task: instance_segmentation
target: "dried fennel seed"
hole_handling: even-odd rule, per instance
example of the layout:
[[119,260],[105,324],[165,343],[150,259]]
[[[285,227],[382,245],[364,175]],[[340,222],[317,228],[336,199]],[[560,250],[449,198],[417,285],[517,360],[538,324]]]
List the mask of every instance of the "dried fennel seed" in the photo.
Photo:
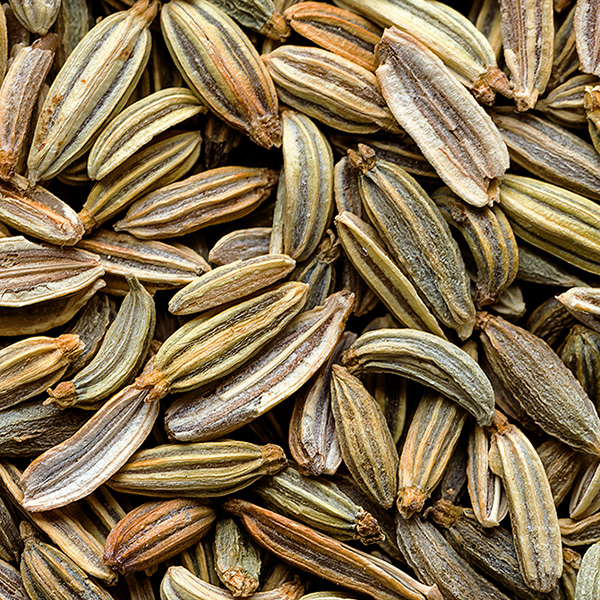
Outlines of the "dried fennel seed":
[[599,5],[597,0],[475,0],[461,4],[448,0],[7,0],[0,11],[0,600],[360,600],[509,600],[598,600],[600,523],[600,131]]

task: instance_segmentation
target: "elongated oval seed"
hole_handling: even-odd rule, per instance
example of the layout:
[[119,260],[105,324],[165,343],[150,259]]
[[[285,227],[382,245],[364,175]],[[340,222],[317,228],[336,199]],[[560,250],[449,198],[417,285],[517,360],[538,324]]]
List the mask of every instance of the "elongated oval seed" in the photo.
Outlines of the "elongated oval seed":
[[470,434],[468,444],[467,478],[468,482],[468,491],[475,517],[483,527],[489,528],[498,526],[508,512],[508,505],[505,492],[500,478],[492,472],[489,466],[489,436],[483,428],[476,424]]
[[219,578],[234,596],[247,597],[257,590],[260,583],[260,573],[262,565],[259,549],[244,529],[231,516],[218,521],[216,525],[213,545],[215,561],[215,569]]
[[336,4],[363,15],[384,27],[395,27],[417,39],[438,56],[461,82],[472,89],[476,96],[486,103],[494,103],[494,90],[509,96],[508,78],[498,69],[494,51],[488,41],[466,17],[453,8],[442,3],[433,3],[426,0],[370,0],[367,4],[361,0],[335,0]]
[[128,107],[108,123],[96,140],[89,154],[86,171],[91,179],[100,180],[116,168],[157,135],[179,123],[201,112],[205,113],[206,109],[195,95],[185,88],[167,88],[145,97]]
[[19,571],[5,561],[0,559],[0,597],[3,600],[30,600],[30,598],[26,592]]
[[341,353],[349,347],[355,340],[357,336],[351,332],[345,332],[341,336],[329,358],[321,367],[304,393],[297,394],[290,419],[289,434],[289,443],[290,451],[302,473],[317,476],[322,474],[333,475],[337,470],[342,460],[339,442],[335,433],[335,422],[331,411],[330,394],[331,366],[340,359]]
[[468,277],[460,252],[441,213],[417,181],[401,168],[389,162],[375,158],[372,150],[359,144],[359,154],[349,151],[349,159],[359,171],[358,186],[364,209],[387,245],[403,272],[420,293],[423,299],[442,323],[456,330],[462,339],[471,335],[475,317],[475,309],[470,295]]
[[191,282],[181,290],[176,293],[169,302],[169,311],[174,314],[179,315],[198,313],[247,296],[274,283],[289,274],[297,263],[287,255],[268,254],[263,256],[236,261],[214,269]]
[[332,539],[292,520],[242,500],[233,499],[225,502],[222,508],[240,517],[251,535],[259,544],[282,559],[311,573],[340,585],[370,596],[376,600],[398,600],[402,598],[409,600],[443,600],[436,586],[428,586],[418,582],[391,564]]
[[196,389],[230,373],[244,364],[261,348],[283,330],[305,304],[308,285],[296,282],[287,282],[253,298],[236,304],[227,309],[199,316],[181,327],[165,340],[153,360],[149,362],[136,384],[140,387],[152,387],[151,398],[161,398],[169,392],[184,392]]
[[[553,0],[500,0],[501,16],[501,27],[505,61],[510,72],[514,98],[517,110],[522,111],[534,108],[539,95],[543,94],[551,74],[554,49]],[[528,27],[522,27],[523,23],[527,23]]]
[[311,120],[303,114],[287,110],[282,113],[283,136],[282,140],[283,160],[283,176],[280,181],[284,186],[283,209],[283,252],[298,261],[308,259],[316,249],[324,234],[333,214],[333,158],[331,148],[326,138]]
[[56,388],[47,390],[50,397],[45,403],[54,403],[61,408],[72,407],[95,409],[102,405],[102,400],[115,393],[130,382],[138,372],[146,357],[153,337],[156,318],[155,308],[153,299],[138,281],[131,276],[128,281],[130,291],[125,298],[117,315],[106,334],[98,352],[92,361],[70,381],[63,381]]
[[598,4],[592,0],[578,0],[574,14],[574,28],[577,53],[581,62],[581,70],[586,73],[594,74],[600,77],[600,70],[599,49],[597,35],[598,26],[600,22],[600,12]]
[[399,460],[398,509],[406,519],[414,513],[421,511],[425,502],[439,482],[450,460],[456,446],[467,418],[467,413],[455,403],[438,394],[427,392],[421,398],[407,432]]
[[439,588],[445,600],[478,600],[482,598],[493,600],[508,600],[507,596],[501,592],[470,565],[449,543],[434,525],[424,520],[417,514],[407,520],[398,513],[396,519],[398,545],[409,564],[421,579]]
[[146,402],[149,390],[141,390],[133,385],[126,388],[114,396],[73,436],[35,459],[24,472],[21,481],[24,493],[23,506],[28,511],[44,511],[63,506],[86,496],[110,478],[129,458],[150,433],[159,412],[159,402]]
[[31,398],[59,380],[66,370],[69,363],[77,358],[83,349],[83,344],[77,335],[69,334],[64,334],[56,338],[42,337],[30,337],[5,347],[0,352],[0,410],[14,405]]
[[327,479],[303,476],[294,466],[289,466],[278,474],[265,478],[252,488],[269,507],[295,518],[310,526],[339,540],[359,539],[365,544],[381,541],[384,536],[375,518],[355,503],[332,482]]
[[210,271],[210,266],[201,256],[189,248],[179,244],[170,244],[158,241],[140,240],[131,235],[104,230],[96,230],[93,234],[85,237],[78,246],[96,255],[107,274],[120,278],[134,276],[143,283],[153,284],[160,289],[167,289],[181,287],[189,283],[204,272]]
[[359,379],[353,376],[341,365],[332,365],[331,404],[336,426],[336,432],[344,462],[359,487],[374,500],[388,510],[393,504],[396,497],[398,481],[398,453],[386,421],[376,401],[368,392]]
[[53,25],[58,15],[61,4],[60,0],[9,0],[9,3],[15,15],[21,24],[30,31],[41,35],[45,35]]
[[107,537],[104,554],[104,561],[120,573],[125,575],[148,568],[173,556],[195,543],[205,535],[215,519],[216,514],[213,508],[197,500],[175,500],[147,502],[134,509],[116,524]]
[[242,217],[254,209],[269,196],[277,180],[277,172],[268,169],[227,166],[207,171],[161,188],[141,198],[132,205],[124,219],[116,223],[114,227],[116,231],[125,231],[143,239],[161,239],[190,233],[207,226],[226,222]]
[[449,188],[443,187],[435,191],[431,197],[448,223],[454,227],[463,235],[475,260],[477,267],[476,289],[474,300],[477,305],[481,306],[495,302],[501,294],[514,280],[517,274],[519,260],[517,244],[514,235],[506,217],[497,206],[476,208],[461,201]]
[[59,246],[72,245],[78,242],[84,234],[84,227],[76,212],[66,203],[44,188],[38,185],[31,186],[26,179],[16,174],[9,177],[0,182],[0,221],[21,232],[43,241],[55,244]]
[[199,0],[190,3],[179,0],[173,0],[165,5],[161,11],[161,21],[162,29],[170,54],[190,86],[194,89],[213,112],[232,126],[247,134],[256,143],[267,148],[281,145],[281,128],[278,117],[278,101],[273,82],[250,40],[228,16],[210,2]]
[[584,141],[580,137],[542,117],[530,114],[518,115],[500,109],[490,114],[508,148],[511,160],[542,179],[596,200],[600,200],[600,157],[592,145]]
[[72,248],[61,248],[33,243],[21,236],[0,239],[0,263],[3,267],[0,271],[0,306],[20,308],[58,298],[81,290],[91,284],[103,274],[104,270],[93,255],[87,252]]
[[221,441],[181,444],[168,444],[145,450],[140,450],[110,479],[109,484],[112,489],[129,493],[171,498],[186,497],[204,498],[224,496],[249,486],[264,475],[277,473],[285,466],[286,460],[284,452],[279,446],[272,444],[261,446],[241,441],[225,440]]
[[380,329],[363,334],[344,354],[341,361],[352,373],[363,372],[384,372],[401,375],[430,387],[455,401],[463,408],[475,416],[480,425],[490,425],[494,412],[494,396],[491,384],[479,366],[467,353],[456,346],[432,334],[409,329]]
[[584,555],[581,563],[581,567],[577,576],[577,583],[575,596],[574,600],[592,600],[600,595],[600,543],[596,543],[587,550]]
[[28,158],[28,177],[32,182],[53,177],[82,154],[89,147],[94,136],[106,119],[121,108],[135,86],[149,57],[151,40],[148,28],[158,9],[158,4],[153,0],[139,0],[130,10],[116,13],[104,19],[86,35],[69,57],[51,86],[40,113]]
[[25,549],[21,557],[21,573],[25,589],[32,600],[52,600],[61,596],[66,597],[81,598],[87,600],[114,600],[111,595],[91,580],[79,567],[76,563],[59,550],[48,544],[30,538],[26,540]]
[[441,178],[457,195],[467,202],[476,206],[491,204],[498,199],[498,186],[509,165],[509,155],[505,144],[490,118],[472,96],[454,77],[439,59],[417,40],[395,28],[386,30],[376,50],[381,63],[376,72],[383,95],[393,115],[415,142]]
[[350,11],[331,6],[322,2],[302,2],[288,8],[284,14],[290,25],[296,32],[319,45],[370,70],[374,71],[376,67],[374,48],[381,36],[381,29],[366,19]]
[[271,233],[272,227],[255,227],[253,228],[236,230],[220,238],[211,249],[208,256],[208,261],[216,265],[221,266],[239,260],[244,260],[263,255],[269,254],[269,250]]
[[[502,478],[508,499],[514,541],[521,572],[526,583],[534,589],[543,592],[550,592],[557,584],[562,572],[562,550],[559,525],[551,490],[543,465],[531,443],[521,431],[508,423],[504,416],[496,419],[496,431],[492,436],[490,454],[490,465],[494,472]],[[532,494],[537,501],[531,502]]]
[[197,441],[213,439],[235,430],[263,414],[298,390],[316,372],[332,353],[342,333],[352,307],[353,295],[345,290],[331,295],[324,305],[298,315],[271,343],[263,354],[213,388],[204,393],[192,393],[181,396],[167,411],[165,418],[165,426],[169,436],[179,441]]
[[508,218],[516,236],[550,254],[586,271],[600,274],[600,208],[597,203],[580,195],[557,186],[535,179],[511,174],[506,176],[500,188],[500,206]]
[[277,92],[281,100],[299,111],[333,128],[350,133],[373,133],[381,129],[398,132],[399,127],[386,105],[376,78],[373,73],[347,59],[322,49],[300,46],[292,46],[287,44],[262,57],[277,87]]
[[600,454],[600,420],[594,407],[576,379],[546,342],[531,333],[496,316],[484,315],[480,318],[481,340],[488,360],[494,372],[532,418],[542,429],[575,449],[594,454]]
[[414,286],[390,257],[375,230],[357,216],[344,210],[335,219],[340,241],[346,254],[360,275],[399,321],[408,327],[431,332],[443,338],[447,338],[436,320],[420,297]]
[[155,189],[168,185],[185,175],[197,161],[200,151],[202,138],[200,132],[190,132],[165,134],[162,138],[135,153],[122,164],[93,186],[79,214],[85,228],[88,232],[130,206],[134,201]]

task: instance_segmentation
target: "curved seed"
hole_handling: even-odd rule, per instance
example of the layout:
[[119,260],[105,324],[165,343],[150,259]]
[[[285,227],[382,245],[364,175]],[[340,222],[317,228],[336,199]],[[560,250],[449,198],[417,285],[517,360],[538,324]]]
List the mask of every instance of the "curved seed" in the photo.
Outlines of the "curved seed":
[[95,134],[111,114],[120,110],[138,81],[148,59],[151,41],[148,28],[158,9],[158,4],[152,0],[138,0],[130,10],[116,13],[104,19],[85,36],[69,57],[52,84],[40,112],[28,158],[28,177],[33,182],[50,178],[57,174],[89,148]]
[[543,94],[550,77],[554,52],[554,21],[553,0],[536,0],[532,2],[525,0],[500,0],[501,18],[501,27],[505,61],[510,72],[514,99],[518,111],[524,111],[535,107],[539,95]]
[[367,69],[374,71],[377,66],[374,53],[374,47],[378,42],[382,33],[381,29],[369,21],[350,11],[331,6],[322,2],[302,2],[288,8],[284,14],[293,30],[320,46],[354,62]]
[[[549,592],[555,588],[562,573],[563,561],[559,524],[551,489],[542,463],[531,443],[521,431],[501,417],[496,420],[496,430],[491,437],[490,464],[493,471],[502,478],[508,499],[513,536],[522,575],[528,586],[542,592]],[[535,502],[530,501],[532,497],[536,498]]]
[[396,498],[398,482],[398,453],[386,421],[376,401],[368,392],[359,379],[351,375],[343,366],[333,364],[332,368],[331,391],[331,406],[342,456],[347,468],[359,487],[380,505],[387,509],[392,506]]
[[78,598],[85,600],[113,600],[112,596],[92,581],[71,559],[58,549],[29,537],[25,542],[25,548],[21,558],[21,573],[25,589],[32,600],[51,600],[60,596]]
[[296,265],[295,261],[288,256],[282,255],[267,254],[259,257],[236,261],[214,269],[191,282],[181,290],[176,293],[169,302],[169,311],[174,314],[181,315],[197,313],[220,306],[229,302],[245,297],[274,283],[289,274]]
[[179,441],[199,441],[213,439],[233,431],[257,418],[293,394],[314,375],[332,353],[342,334],[352,307],[353,297],[347,290],[330,295],[324,306],[300,314],[277,337],[272,340],[268,349],[217,386],[204,393],[191,393],[180,397],[167,411],[165,418],[165,427],[169,436]]
[[271,227],[255,227],[253,228],[236,230],[224,236],[217,241],[210,251],[208,257],[208,261],[220,267],[238,260],[245,260],[269,254],[269,250],[271,234]]
[[396,518],[398,545],[407,562],[421,579],[439,588],[444,600],[476,600],[483,598],[494,600],[508,600],[508,598],[474,569],[448,542],[437,528],[417,515],[407,519],[397,513]]
[[577,481],[572,493],[569,505],[569,515],[571,519],[579,520],[591,516],[600,510],[600,459],[595,458],[583,465],[584,469]]
[[30,186],[25,178],[14,174],[0,183],[0,220],[18,231],[47,242],[62,246],[75,244],[81,239],[84,233],[84,227],[76,212],[67,204],[44,188],[38,185]]
[[570,547],[588,546],[588,545],[600,542],[600,511],[591,516],[577,521],[569,518],[565,518],[559,519],[560,530],[563,544]]
[[498,199],[498,185],[509,165],[509,155],[501,136],[489,117],[468,91],[457,81],[441,61],[419,41],[396,28],[386,30],[377,49],[380,65],[377,70],[377,76],[382,88],[383,95],[393,115],[414,141],[441,178],[457,195],[467,202],[476,206],[491,204]]
[[278,2],[271,0],[213,0],[212,3],[216,5],[232,18],[237,21],[240,25],[256,31],[274,40],[283,41],[289,36],[290,31],[289,27],[280,11],[283,10]]
[[19,308],[0,308],[0,335],[7,336],[17,336],[38,334],[63,325],[76,315],[100,289],[105,287],[105,280],[97,279],[88,286],[77,292],[51,300],[30,305]]
[[98,230],[79,242],[78,246],[96,255],[107,274],[124,280],[127,276],[134,276],[145,284],[152,284],[161,289],[181,287],[193,281],[200,275],[210,270],[208,263],[198,254],[189,248],[180,244],[168,244],[160,241],[140,240],[127,234],[103,230]]
[[253,490],[258,494],[268,507],[300,520],[307,525],[342,541],[346,540],[359,539],[364,545],[383,540],[384,536],[375,518],[355,503],[332,482],[325,479],[304,476],[295,468],[291,466],[279,473],[264,479],[254,486]]
[[202,137],[199,132],[187,132],[178,134],[167,134],[163,138],[140,150],[100,181],[93,186],[79,214],[85,228],[88,232],[116,215],[132,204],[135,200],[157,188],[162,187],[178,180],[188,172],[196,162],[200,153]]
[[373,133],[381,129],[398,132],[400,128],[384,102],[377,79],[373,73],[349,60],[324,49],[289,45],[287,44],[262,57],[276,85],[278,95],[281,101],[303,113],[333,128],[350,133]]
[[363,334],[342,357],[342,364],[348,367],[351,373],[364,372],[384,372],[401,375],[430,387],[455,401],[463,408],[475,416],[480,425],[490,425],[494,411],[494,396],[491,384],[479,366],[467,353],[456,346],[432,334],[408,329],[381,329]]
[[473,90],[476,96],[486,103],[492,104],[494,100],[494,90],[509,95],[507,78],[498,68],[494,51],[485,37],[468,19],[456,10],[441,3],[432,3],[425,0],[372,0],[367,3],[357,0],[336,0],[336,4],[363,15],[384,27],[395,27],[417,39],[442,60],[457,79]]
[[500,188],[500,206],[508,218],[515,234],[526,242],[579,268],[596,274],[600,273],[600,208],[598,204],[582,196],[551,184],[539,180],[510,174],[506,176]]
[[253,298],[236,304],[227,309],[199,316],[183,325],[164,342],[154,358],[147,366],[136,383],[140,388],[152,387],[151,398],[161,398],[170,392],[184,392],[194,390],[228,374],[240,367],[283,329],[304,306],[308,285],[289,281]]
[[367,595],[377,600],[398,600],[402,598],[409,600],[443,600],[436,586],[423,585],[385,561],[359,551],[287,518],[242,500],[232,499],[224,503],[223,508],[240,517],[252,537],[262,546],[282,559],[311,573],[340,585]]
[[361,276],[399,322],[408,327],[427,331],[446,339],[446,336],[435,318],[421,299],[417,291],[411,282],[403,273],[386,251],[383,243],[375,230],[357,216],[345,210],[337,216],[335,220],[340,241],[348,258]]
[[89,177],[96,180],[102,179],[130,157],[156,136],[177,124],[190,118],[198,113],[205,112],[206,108],[191,91],[185,88],[166,88],[145,97],[129,106],[107,124],[93,145],[88,158],[87,169]]
[[42,337],[30,337],[5,347],[0,352],[0,410],[14,405],[33,397],[58,381],[64,373],[69,363],[77,358],[83,349],[83,344],[77,335],[64,334],[56,338]]
[[550,345],[554,347],[558,342],[564,338],[572,327],[577,324],[577,321],[555,297],[551,297],[534,310],[527,321],[526,325],[528,330],[534,335],[543,339]]
[[403,517],[408,518],[415,512],[420,512],[423,508],[424,504],[440,481],[456,447],[468,414],[453,402],[438,394],[427,392],[421,398],[407,432],[400,456],[398,492],[398,508]]
[[419,292],[424,300],[443,324],[456,330],[462,339],[471,335],[475,317],[475,309],[471,298],[467,273],[460,252],[440,211],[418,183],[405,171],[396,165],[373,157],[373,152],[367,147],[359,146],[360,156],[349,150],[349,158],[360,172],[358,186],[363,207],[403,272]]
[[129,277],[128,282],[130,291],[123,301],[116,317],[107,332],[99,350],[89,365],[82,370],[70,381],[63,381],[54,389],[48,389],[49,398],[45,403],[54,403],[61,408],[74,407],[93,410],[101,406],[102,400],[115,393],[133,379],[144,362],[153,338],[156,318],[154,302],[152,298],[134,277]]
[[20,308],[61,297],[79,291],[88,286],[103,274],[104,270],[92,254],[73,248],[63,248],[33,243],[20,236],[0,239],[0,306]]
[[124,219],[114,224],[114,229],[118,231],[124,230],[143,239],[159,239],[184,235],[205,227],[234,220],[246,215],[253,210],[269,196],[277,181],[277,172],[264,168],[254,168],[227,166],[207,171],[161,188],[141,198],[131,206]]
[[91,12],[91,8],[85,0],[61,0],[60,7],[55,26],[55,30],[59,39],[59,45],[56,52],[54,67],[60,69],[63,65],[68,57],[93,25]]
[[306,260],[313,254],[322,238],[333,214],[333,158],[331,149],[326,138],[307,116],[286,109],[282,114],[283,136],[282,140],[283,160],[283,176],[280,181],[284,182],[283,211],[283,252],[298,261]]
[[475,302],[478,306],[494,303],[515,279],[519,263],[518,248],[513,232],[504,214],[497,206],[476,208],[464,203],[447,187],[437,189],[431,196],[447,222],[461,233],[468,245],[477,267]]
[[124,575],[151,567],[174,556],[186,548],[194,544],[206,534],[216,517],[214,509],[197,500],[177,500],[147,502],[137,507],[118,522],[107,537],[104,553],[105,563]]
[[596,331],[600,331],[600,288],[578,287],[574,287],[555,298],[575,317],[589,327]]
[[600,454],[600,420],[593,405],[573,375],[546,342],[531,333],[496,316],[484,315],[480,318],[481,340],[487,358],[494,372],[532,418],[542,429],[575,449],[594,454]]
[[276,473],[285,467],[286,460],[284,452],[279,446],[272,444],[261,446],[242,441],[226,440],[222,441],[181,444],[168,444],[137,452],[131,458],[109,481],[109,486],[113,489],[129,493],[171,498],[185,497],[202,498],[223,496],[247,487],[263,476]]
[[542,179],[596,200],[600,200],[600,157],[592,145],[587,143],[573,133],[541,117],[529,114],[517,115],[499,110],[491,114],[492,118],[509,150],[511,160]]
[[574,28],[577,53],[581,62],[581,70],[586,73],[594,74],[600,77],[600,46],[598,45],[597,32],[600,21],[600,8],[598,4],[592,0],[578,0],[575,8],[574,19]]
[[[5,504],[4,500],[0,499],[0,560],[5,561],[16,562],[22,549],[22,541],[20,537],[19,532],[12,515]],[[0,583],[0,589],[3,587]]]
[[247,134],[256,143],[267,148],[281,145],[281,129],[278,117],[278,101],[272,79],[251,42],[238,26],[224,13],[210,2],[199,0],[188,2],[173,0],[165,5],[161,11],[161,22],[163,34],[171,56],[186,80],[212,111],[233,127]]
[[44,511],[63,506],[86,496],[110,478],[124,464],[146,438],[151,431],[159,411],[159,402],[146,401],[150,390],[140,389],[134,385],[126,388],[114,396],[73,436],[35,459],[24,472],[21,481],[24,493],[23,506],[28,512]]

